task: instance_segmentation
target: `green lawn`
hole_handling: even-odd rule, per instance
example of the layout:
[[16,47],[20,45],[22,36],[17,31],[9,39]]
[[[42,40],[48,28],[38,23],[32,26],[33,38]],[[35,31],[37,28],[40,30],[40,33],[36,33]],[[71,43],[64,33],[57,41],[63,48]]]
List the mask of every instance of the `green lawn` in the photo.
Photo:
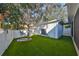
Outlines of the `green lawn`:
[[13,40],[13,41],[6,51],[4,52],[3,56],[73,56],[77,55],[74,47],[72,41],[70,37],[68,37],[64,36],[58,39],[48,38],[50,37],[45,37],[37,35],[33,35],[35,36],[32,36],[32,40],[31,41],[19,42],[15,41],[17,40]]

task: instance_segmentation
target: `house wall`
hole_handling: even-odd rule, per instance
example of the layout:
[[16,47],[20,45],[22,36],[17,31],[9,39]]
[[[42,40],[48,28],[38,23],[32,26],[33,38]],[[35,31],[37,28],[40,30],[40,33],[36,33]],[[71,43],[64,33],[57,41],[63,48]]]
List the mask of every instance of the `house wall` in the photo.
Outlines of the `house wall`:
[[79,7],[74,18],[74,39],[76,44],[79,50]]
[[79,3],[73,3],[75,4],[71,3],[69,4],[67,4],[68,10],[68,12],[69,20],[73,21],[73,32],[74,40],[76,44],[76,45],[78,48],[79,50]]
[[69,21],[73,20],[74,17],[79,6],[79,4],[77,3],[68,3],[67,6],[68,13]]
[[59,24],[58,23],[57,32],[58,30],[57,34],[59,35],[56,36],[61,37],[63,34],[63,25]]
[[57,25],[48,32],[48,36],[54,38],[58,38],[62,36],[63,34],[63,26],[61,24],[57,23]]
[[48,36],[54,38],[58,38],[57,34],[58,30],[57,32],[57,26],[54,27],[54,28],[50,30],[47,34]]

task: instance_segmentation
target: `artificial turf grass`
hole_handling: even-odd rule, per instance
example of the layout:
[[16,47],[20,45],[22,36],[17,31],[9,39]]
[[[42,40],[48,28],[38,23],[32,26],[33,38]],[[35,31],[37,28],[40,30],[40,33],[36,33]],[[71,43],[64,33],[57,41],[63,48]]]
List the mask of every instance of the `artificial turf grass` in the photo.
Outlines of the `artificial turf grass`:
[[16,40],[13,40],[13,41],[6,51],[4,52],[3,56],[76,56],[77,55],[74,47],[73,44],[71,37],[68,37],[64,36],[58,39],[51,38],[38,35],[33,35],[31,38],[33,39],[30,41],[20,42],[16,42]]

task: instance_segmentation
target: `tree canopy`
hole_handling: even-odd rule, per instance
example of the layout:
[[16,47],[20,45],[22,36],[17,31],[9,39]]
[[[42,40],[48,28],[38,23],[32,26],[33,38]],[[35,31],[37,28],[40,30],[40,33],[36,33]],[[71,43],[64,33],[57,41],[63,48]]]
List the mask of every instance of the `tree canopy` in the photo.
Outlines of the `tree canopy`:
[[16,24],[18,28],[20,24],[24,24],[28,25],[33,24],[35,26],[38,24],[42,23],[44,21],[49,21],[54,19],[58,19],[58,17],[62,17],[60,16],[64,15],[63,8],[62,10],[62,5],[60,4],[55,4],[41,3],[1,3],[0,6],[0,13],[4,15],[5,17],[4,16],[4,21],[8,22],[12,24]]

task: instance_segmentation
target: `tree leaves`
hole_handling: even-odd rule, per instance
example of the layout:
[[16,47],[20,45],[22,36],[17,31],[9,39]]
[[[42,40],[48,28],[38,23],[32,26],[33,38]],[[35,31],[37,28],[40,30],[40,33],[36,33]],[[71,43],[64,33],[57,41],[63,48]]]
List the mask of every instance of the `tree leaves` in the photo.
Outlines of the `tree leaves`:
[[[19,25],[20,24],[27,23],[25,24],[30,23],[28,24],[33,23],[36,24],[34,23],[38,24],[41,20],[46,21],[48,21],[56,19],[60,16],[63,16],[64,14],[64,10],[63,12],[61,6],[63,5],[59,4],[48,4],[44,3],[46,4],[42,3],[5,3],[3,4],[4,3],[0,4],[0,13],[6,13],[6,11],[9,11],[10,13],[8,17],[6,17],[10,19],[8,20],[11,24],[15,23]],[[27,17],[25,17],[26,15],[27,13]]]

